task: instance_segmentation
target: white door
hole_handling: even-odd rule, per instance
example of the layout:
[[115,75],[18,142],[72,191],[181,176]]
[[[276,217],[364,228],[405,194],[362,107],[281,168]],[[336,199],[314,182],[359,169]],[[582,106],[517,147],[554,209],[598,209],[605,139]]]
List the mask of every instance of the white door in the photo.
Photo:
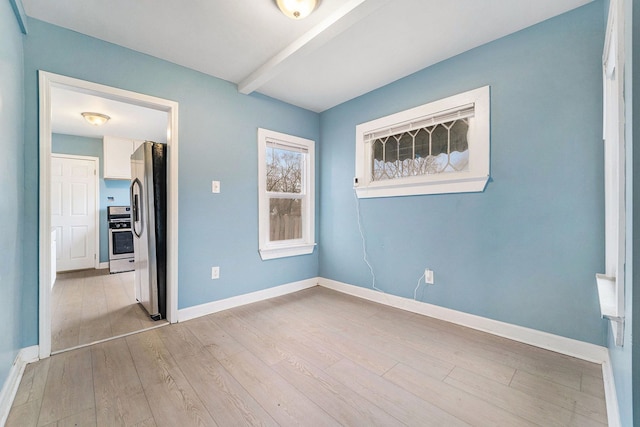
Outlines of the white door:
[[52,154],[51,161],[51,223],[56,232],[57,253],[56,266],[56,271],[65,271],[92,268],[96,267],[97,255],[96,250],[97,220],[96,195],[98,158],[84,158]]

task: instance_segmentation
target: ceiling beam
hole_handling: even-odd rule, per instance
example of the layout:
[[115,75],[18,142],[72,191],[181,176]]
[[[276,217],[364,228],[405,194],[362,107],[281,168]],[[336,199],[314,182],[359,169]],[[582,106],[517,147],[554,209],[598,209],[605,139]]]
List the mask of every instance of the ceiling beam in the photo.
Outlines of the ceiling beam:
[[266,62],[238,84],[239,93],[249,94],[257,90],[299,59],[323,45],[391,0],[350,0],[326,18]]

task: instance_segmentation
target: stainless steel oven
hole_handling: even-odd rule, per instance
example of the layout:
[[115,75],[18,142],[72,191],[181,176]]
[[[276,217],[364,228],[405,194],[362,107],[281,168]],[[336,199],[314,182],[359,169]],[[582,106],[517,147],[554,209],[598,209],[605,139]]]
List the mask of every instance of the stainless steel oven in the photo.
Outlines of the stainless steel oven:
[[133,271],[135,262],[134,256],[133,235],[131,228],[131,208],[128,206],[109,206],[107,209],[107,215],[109,231],[109,265],[110,273],[116,273],[128,271]]

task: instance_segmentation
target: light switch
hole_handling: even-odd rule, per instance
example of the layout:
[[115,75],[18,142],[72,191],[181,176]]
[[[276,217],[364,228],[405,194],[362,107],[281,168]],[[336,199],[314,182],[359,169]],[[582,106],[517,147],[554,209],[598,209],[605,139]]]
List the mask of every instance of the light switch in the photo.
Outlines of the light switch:
[[212,193],[220,193],[220,181],[212,181]]

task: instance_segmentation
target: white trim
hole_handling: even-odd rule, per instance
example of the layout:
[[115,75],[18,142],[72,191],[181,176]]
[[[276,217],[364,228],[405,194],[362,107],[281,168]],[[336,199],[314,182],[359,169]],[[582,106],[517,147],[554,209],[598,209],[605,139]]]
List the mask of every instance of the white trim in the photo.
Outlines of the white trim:
[[187,308],[180,309],[178,313],[178,321],[181,322],[196,318],[221,311],[277,297],[313,287],[318,285],[318,278],[312,278],[304,280],[290,283],[250,293]]
[[94,208],[95,214],[94,228],[95,232],[94,241],[95,239],[94,268],[98,269],[100,265],[100,229],[99,225],[100,215],[100,179],[99,175],[100,165],[99,157],[92,156],[76,155],[60,153],[55,153],[51,152],[51,157],[85,160],[94,162],[95,170],[94,178],[95,190],[95,204]]
[[168,165],[167,204],[167,320],[171,323],[177,322],[178,316],[178,171],[178,103],[173,101],[56,74],[39,70],[39,199],[39,358],[48,357],[51,353],[51,309],[50,305],[51,279],[51,262],[49,254],[51,244],[50,197],[50,186],[49,182],[51,146],[51,87],[58,87],[91,94],[118,101],[167,112],[168,116],[167,131],[167,159]]
[[0,392],[0,426],[4,426],[7,419],[27,364],[38,360],[38,346],[32,346],[21,349],[18,353]]
[[310,244],[303,244],[289,245],[281,247],[269,246],[271,247],[263,248],[259,249],[260,255],[262,260],[267,260],[293,256],[304,255],[312,253],[316,245],[314,242]]
[[608,352],[606,359],[602,364],[603,379],[604,385],[606,409],[607,409],[608,427],[620,427],[621,425],[617,393],[615,385],[615,380],[609,354]]
[[[428,194],[475,192],[483,191],[490,177],[490,86],[485,86],[425,104],[357,125],[355,140],[355,173],[354,186],[358,198],[389,197]],[[380,136],[398,134],[408,130],[437,124],[446,116],[449,121],[459,116],[469,118],[468,140],[469,144],[469,157],[468,170],[457,172],[411,176],[393,179],[374,181],[372,175],[372,142]]]
[[608,359],[608,351],[606,347],[596,345],[532,329],[503,322],[401,297],[324,278],[319,278],[319,285],[328,288],[351,295],[407,311],[435,318],[495,335],[581,359],[591,362],[600,364]]
[[98,269],[104,269],[109,268],[109,263],[108,261],[106,262],[100,262],[99,267],[98,265]]
[[623,345],[624,334],[626,235],[626,204],[625,196],[626,174],[624,76],[625,71],[624,44],[624,7],[616,0],[610,1],[602,62],[603,72],[603,114],[605,213],[605,275],[596,275],[596,280],[602,316],[609,319],[617,347]]
[[383,187],[372,185],[368,187],[356,187],[356,191],[358,198],[371,198],[401,196],[408,196],[430,194],[461,193],[478,192],[484,191],[490,175],[466,178],[457,180],[455,179],[450,179],[445,182],[426,182],[419,185],[412,183],[408,183],[388,184]]
[[[259,127],[257,132],[258,166],[258,185],[259,253],[262,260],[267,260],[285,257],[311,254],[316,246],[315,238],[315,141],[265,129]],[[293,240],[270,241],[270,222],[269,207],[270,199],[279,196],[278,194],[267,192],[266,173],[266,150],[269,145],[274,143],[286,149],[293,150],[303,149],[305,153],[304,159],[303,190],[298,194],[282,193],[282,197],[293,197],[302,199],[302,238]]]

